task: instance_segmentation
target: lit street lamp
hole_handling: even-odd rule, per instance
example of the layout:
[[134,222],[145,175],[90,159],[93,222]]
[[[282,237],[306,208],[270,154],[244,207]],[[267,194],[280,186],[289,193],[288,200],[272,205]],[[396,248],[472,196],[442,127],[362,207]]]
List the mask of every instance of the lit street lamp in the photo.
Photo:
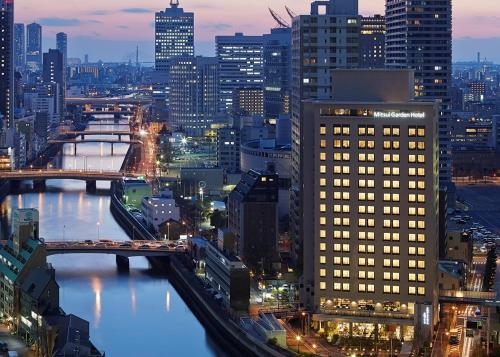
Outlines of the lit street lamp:
[[297,351],[300,355],[300,341],[301,339],[300,335],[298,335],[296,336],[297,346]]

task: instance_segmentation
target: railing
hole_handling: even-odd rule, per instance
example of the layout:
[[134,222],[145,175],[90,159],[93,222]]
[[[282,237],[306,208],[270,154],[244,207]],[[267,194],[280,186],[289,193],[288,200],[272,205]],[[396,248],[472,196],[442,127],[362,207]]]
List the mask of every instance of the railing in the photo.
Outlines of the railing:
[[371,317],[375,318],[380,317],[386,318],[414,320],[414,315],[409,313],[388,311],[377,311],[346,309],[333,308],[321,307],[320,312],[324,314],[337,315],[343,316],[364,317]]

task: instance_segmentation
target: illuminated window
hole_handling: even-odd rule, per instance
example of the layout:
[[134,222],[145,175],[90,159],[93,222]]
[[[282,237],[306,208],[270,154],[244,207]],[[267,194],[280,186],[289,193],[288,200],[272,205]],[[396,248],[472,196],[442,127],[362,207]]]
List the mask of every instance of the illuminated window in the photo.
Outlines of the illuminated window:
[[366,285],[364,284],[358,284],[358,291],[361,292],[365,292],[366,290]]
[[322,161],[326,161],[326,153],[320,153],[320,160]]
[[383,288],[383,292],[385,293],[389,293],[391,292],[391,288],[390,285],[384,285]]
[[320,251],[326,251],[326,243],[320,243]]
[[322,135],[326,135],[326,127],[323,123],[320,127],[320,134]]
[[326,290],[326,282],[320,282],[320,290]]
[[320,147],[322,148],[326,148],[326,140],[320,140]]
[[326,269],[320,269],[319,272],[320,277],[326,277]]
[[321,165],[320,168],[320,172],[321,174],[325,174],[326,172],[326,167],[325,165]]
[[425,287],[418,287],[418,295],[425,295]]
[[326,185],[326,179],[322,178],[320,180],[320,185],[321,187],[325,187]]
[[409,286],[408,290],[408,294],[411,295],[416,295],[416,287],[413,286]]
[[320,264],[326,264],[326,256],[320,256],[319,259]]
[[324,191],[320,191],[320,199],[326,199],[326,192]]

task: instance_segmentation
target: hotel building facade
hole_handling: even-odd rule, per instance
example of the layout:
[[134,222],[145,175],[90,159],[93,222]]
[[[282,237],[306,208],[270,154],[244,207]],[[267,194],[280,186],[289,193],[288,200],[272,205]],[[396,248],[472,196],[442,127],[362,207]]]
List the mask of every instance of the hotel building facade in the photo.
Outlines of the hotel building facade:
[[438,172],[439,168],[438,123],[438,105],[433,102],[414,101],[414,73],[409,70],[333,70],[333,99],[325,101],[312,100],[304,101],[302,114],[303,132],[301,165],[303,194],[304,256],[304,269],[302,299],[304,306],[312,312],[312,322],[318,330],[346,336],[371,336],[378,339],[395,338],[402,340],[430,341],[438,317],[437,288],[438,233]]

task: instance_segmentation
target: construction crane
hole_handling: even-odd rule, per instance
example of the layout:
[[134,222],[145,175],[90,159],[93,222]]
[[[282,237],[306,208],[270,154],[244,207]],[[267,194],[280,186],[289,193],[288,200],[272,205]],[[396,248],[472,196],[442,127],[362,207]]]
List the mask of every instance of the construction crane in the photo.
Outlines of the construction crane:
[[285,5],[285,8],[287,12],[291,19],[295,18],[297,16],[289,7]]
[[283,18],[270,8],[268,8],[271,15],[281,28],[290,28],[290,26]]

